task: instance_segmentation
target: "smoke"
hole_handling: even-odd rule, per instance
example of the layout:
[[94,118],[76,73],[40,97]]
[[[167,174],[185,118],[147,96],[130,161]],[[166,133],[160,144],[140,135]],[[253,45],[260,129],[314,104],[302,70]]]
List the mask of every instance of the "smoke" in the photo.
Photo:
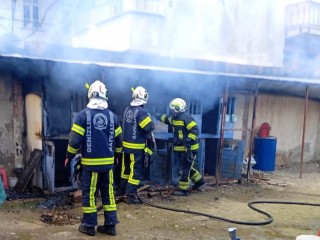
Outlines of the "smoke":
[[[165,56],[174,59],[181,58],[174,63],[180,69],[196,69],[200,67],[181,59],[201,59],[242,64],[246,65],[275,66],[282,67],[285,36],[285,8],[287,4],[291,4],[295,0],[178,0],[146,1],[146,5],[141,4],[142,7],[153,2],[163,4],[159,16],[155,16],[151,14],[121,14],[121,5],[124,9],[130,5],[141,1],[80,1],[73,0],[69,1],[49,1],[44,7],[44,16],[40,16],[42,23],[42,27],[46,29],[46,34],[42,35],[40,30],[27,38],[31,41],[36,40],[40,42],[57,43],[70,47],[75,41],[80,50],[75,54],[74,50],[69,52],[57,53],[52,53],[55,57],[61,55],[63,59],[69,58],[94,62],[95,57],[102,62],[110,59],[103,59],[95,49],[119,51],[131,50],[136,53],[141,51],[153,54],[159,59],[154,65],[161,66],[171,65],[166,57],[164,61],[160,56]],[[131,97],[131,87],[142,85],[147,89],[150,95],[150,105],[167,105],[172,98],[179,97],[189,100],[195,100],[203,102],[205,112],[213,107],[217,99],[223,91],[225,83],[222,78],[204,75],[142,70],[119,68],[109,68],[102,71],[99,67],[87,66],[75,67],[71,64],[53,64],[50,75],[57,75],[52,78],[57,80],[60,85],[71,89],[82,88],[85,82],[92,83],[95,79],[100,79],[106,83],[111,99],[121,106],[129,104]],[[308,63],[306,71],[314,67],[314,59],[304,53],[302,61]],[[84,48],[93,49],[90,55],[80,55]],[[112,8],[111,3],[121,3],[119,8]],[[138,60],[142,64],[149,60],[142,57]],[[112,13],[115,17],[106,21],[107,15]],[[57,17],[53,14],[55,8],[58,13]],[[132,61],[124,58],[125,63]],[[36,50],[33,54],[40,54]]]

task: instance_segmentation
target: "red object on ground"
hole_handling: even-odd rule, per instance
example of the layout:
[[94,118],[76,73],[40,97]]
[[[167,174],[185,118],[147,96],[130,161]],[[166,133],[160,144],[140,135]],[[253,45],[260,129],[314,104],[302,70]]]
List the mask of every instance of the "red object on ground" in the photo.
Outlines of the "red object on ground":
[[8,189],[8,180],[6,170],[4,168],[0,168],[0,177],[1,177],[4,189]]
[[270,124],[266,122],[264,122],[260,127],[258,134],[261,137],[268,137],[270,136],[270,132],[271,128]]

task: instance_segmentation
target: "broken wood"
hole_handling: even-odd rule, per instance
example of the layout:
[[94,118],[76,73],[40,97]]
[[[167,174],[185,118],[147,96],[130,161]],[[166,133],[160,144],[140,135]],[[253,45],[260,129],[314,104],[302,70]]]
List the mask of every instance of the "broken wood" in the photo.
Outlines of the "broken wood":
[[137,189],[137,192],[141,192],[141,191],[145,190],[151,186],[149,185],[145,185]]
[[30,180],[35,169],[38,165],[39,162],[42,157],[42,150],[36,149],[34,149],[31,154],[29,159],[22,173],[19,178],[17,183],[14,189],[19,193],[23,193],[24,192],[26,187]]

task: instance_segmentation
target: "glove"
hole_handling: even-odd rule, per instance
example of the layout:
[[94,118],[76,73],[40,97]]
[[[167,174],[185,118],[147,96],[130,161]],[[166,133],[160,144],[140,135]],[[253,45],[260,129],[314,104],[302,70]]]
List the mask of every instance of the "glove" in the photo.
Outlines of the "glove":
[[120,151],[119,153],[115,153],[115,158],[114,165],[117,166],[121,164],[122,158],[122,154]]
[[160,120],[163,119],[166,117],[166,114],[156,114],[155,116],[156,120],[163,122]]
[[191,150],[192,149],[187,149],[187,161],[191,163],[194,161],[194,155]]
[[78,158],[76,164],[74,165],[73,178],[73,182],[75,182],[79,179],[81,178],[82,170],[81,160],[82,159]]

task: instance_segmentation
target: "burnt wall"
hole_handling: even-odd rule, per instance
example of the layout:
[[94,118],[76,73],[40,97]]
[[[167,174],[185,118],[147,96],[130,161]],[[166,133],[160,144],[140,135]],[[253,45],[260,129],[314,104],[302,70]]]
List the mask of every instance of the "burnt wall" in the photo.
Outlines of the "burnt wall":
[[8,73],[0,73],[0,113],[1,111],[0,120],[0,165],[3,165],[7,171],[7,172],[14,167],[15,150],[14,137],[14,128],[13,105],[13,81],[11,75]]

